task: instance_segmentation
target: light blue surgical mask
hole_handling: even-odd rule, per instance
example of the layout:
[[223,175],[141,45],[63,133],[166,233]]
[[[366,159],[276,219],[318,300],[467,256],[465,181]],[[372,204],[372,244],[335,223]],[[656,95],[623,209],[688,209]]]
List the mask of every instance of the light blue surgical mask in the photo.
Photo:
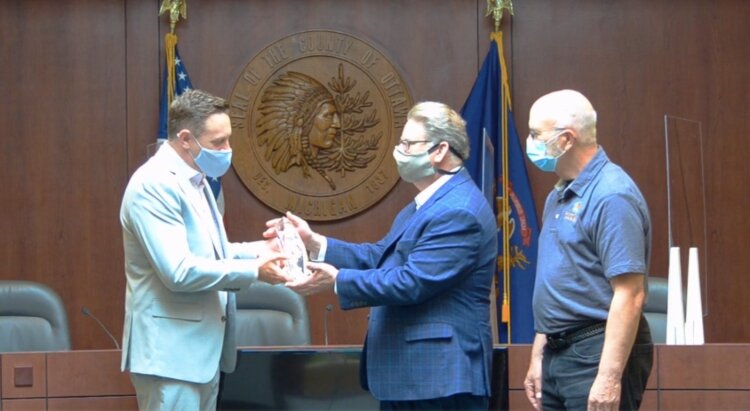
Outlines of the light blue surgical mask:
[[399,146],[394,147],[393,156],[397,165],[397,169],[400,176],[405,182],[413,183],[434,175],[437,171],[432,165],[430,158],[431,153],[439,146],[437,144],[424,152],[413,154],[409,154],[402,151]]
[[195,137],[190,134],[201,149],[198,155],[194,157],[194,160],[203,173],[210,177],[217,178],[223,176],[227,171],[231,165],[232,153],[232,149],[222,150],[216,150],[208,149],[202,146]]
[[555,171],[558,160],[566,151],[561,151],[556,155],[547,154],[549,146],[555,142],[564,132],[564,130],[559,132],[554,136],[546,141],[540,141],[531,137],[532,136],[527,137],[526,150],[527,155],[532,162],[534,164],[540,169],[546,172],[553,172]]

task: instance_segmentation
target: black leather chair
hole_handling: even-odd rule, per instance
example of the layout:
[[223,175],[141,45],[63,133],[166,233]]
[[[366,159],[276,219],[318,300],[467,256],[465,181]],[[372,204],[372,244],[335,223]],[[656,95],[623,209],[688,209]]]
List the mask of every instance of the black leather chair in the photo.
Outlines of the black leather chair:
[[43,351],[61,351],[70,350],[71,346],[67,315],[62,300],[52,289],[42,284],[25,281],[0,281],[0,352]]
[[666,343],[667,314],[668,300],[668,283],[667,278],[648,276],[648,294],[644,309],[644,315],[650,327],[652,338],[654,343]]
[[266,283],[259,282],[236,294],[237,302],[236,333],[238,346],[278,346],[291,345],[298,346],[310,344],[310,333],[309,318],[305,299],[296,293],[280,285],[270,285]]
[[[305,299],[284,286],[257,282],[247,289],[236,293],[237,310],[236,315],[236,339],[238,347],[259,346],[298,346],[309,345],[311,340],[308,312]],[[249,385],[245,379],[237,378],[222,374],[219,393],[218,410],[262,409],[287,409],[278,393],[279,389],[271,379],[260,379],[257,383]],[[269,373],[277,367],[270,363],[270,357],[265,359],[269,363],[259,364],[247,361],[239,356],[235,376]],[[252,402],[248,403],[248,397]]]

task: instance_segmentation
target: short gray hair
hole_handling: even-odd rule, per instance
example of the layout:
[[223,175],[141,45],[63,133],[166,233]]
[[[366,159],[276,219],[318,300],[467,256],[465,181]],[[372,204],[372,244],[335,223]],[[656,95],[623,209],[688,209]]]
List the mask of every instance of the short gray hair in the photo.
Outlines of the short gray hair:
[[443,141],[447,142],[453,152],[459,156],[462,161],[466,161],[469,157],[470,153],[469,140],[466,130],[466,122],[457,112],[445,104],[437,102],[426,101],[417,104],[408,112],[407,119],[416,121],[420,123],[424,126],[426,133],[426,137],[433,142],[438,143]]
[[596,134],[597,114],[595,110],[591,109],[592,110],[583,110],[575,112],[570,112],[566,113],[561,117],[557,119],[556,128],[571,128],[577,130],[578,132],[581,143],[588,144],[596,143]]

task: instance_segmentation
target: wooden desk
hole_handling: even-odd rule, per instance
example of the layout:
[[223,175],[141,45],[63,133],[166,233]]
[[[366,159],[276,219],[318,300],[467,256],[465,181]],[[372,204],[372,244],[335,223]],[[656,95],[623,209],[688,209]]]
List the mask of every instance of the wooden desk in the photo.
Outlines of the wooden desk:
[[[656,344],[654,364],[642,405],[640,410],[747,410],[750,405],[750,344],[710,344],[699,346],[672,346]],[[527,372],[530,355],[530,345],[514,345],[509,347],[509,405],[511,410],[533,410],[525,396],[523,381]]]
[[27,410],[102,410],[106,409],[129,410],[138,410],[135,394],[127,373],[120,372],[120,350],[92,350],[84,351],[22,353],[5,353],[0,355],[0,388],[0,411]]
[[[104,409],[137,410],[137,404],[134,391],[127,374],[119,371],[120,351],[116,350],[83,351],[0,354],[0,411],[29,410],[100,410]],[[750,402],[750,354],[750,344],[710,344],[701,346],[656,346],[654,364],[641,410],[734,410],[747,409]],[[366,401],[366,394],[358,391],[358,347],[305,347],[307,357],[303,362],[311,373],[296,376],[310,378],[322,372],[330,372],[329,366],[335,362],[338,381],[347,382],[330,385],[332,380],[321,380],[314,390],[309,385],[306,392],[318,397],[329,391],[339,394],[354,393]],[[493,384],[507,384],[509,410],[531,410],[522,386],[528,365],[530,345],[514,345],[507,348],[507,381],[502,382],[503,369],[497,369]],[[243,365],[251,352],[277,351],[291,353],[294,349],[277,348],[242,348],[239,354]],[[322,352],[333,362],[326,365],[309,360]],[[247,370],[256,375],[261,374],[257,367]],[[240,374],[233,374],[234,381],[241,380]],[[261,360],[264,355],[255,355],[256,360]],[[496,356],[495,366],[500,363]]]
[[[304,410],[317,409],[340,410],[378,410],[379,404],[369,393],[360,387],[359,368],[361,346],[312,346],[308,347],[246,347],[239,350],[236,372],[224,376],[218,402],[218,410]],[[492,392],[490,410],[507,410],[507,349],[498,345],[493,351]]]
[[[237,372],[225,376],[219,399],[219,409],[310,409],[311,403],[330,409],[378,409],[378,402],[359,386],[359,370],[360,346],[339,346],[323,347],[310,346],[306,347],[247,347],[239,349]],[[128,374],[120,372],[120,350],[93,350],[83,351],[21,353],[0,353],[0,411],[35,410],[137,410],[137,401]],[[493,354],[492,382],[493,386],[492,409],[507,409],[507,350],[503,347],[495,347]]]

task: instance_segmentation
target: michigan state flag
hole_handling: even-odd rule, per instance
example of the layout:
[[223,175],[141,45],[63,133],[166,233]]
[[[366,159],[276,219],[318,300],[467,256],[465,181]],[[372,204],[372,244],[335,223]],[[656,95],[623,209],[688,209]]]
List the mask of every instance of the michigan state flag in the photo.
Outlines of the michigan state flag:
[[498,273],[496,286],[499,311],[499,342],[504,343],[532,343],[535,334],[533,321],[532,298],[535,275],[539,228],[525,164],[525,155],[520,143],[513,119],[508,83],[502,49],[502,33],[497,32],[492,35],[490,48],[477,79],[462,110],[471,143],[471,156],[465,165],[477,184],[481,187],[495,209],[498,228]]

